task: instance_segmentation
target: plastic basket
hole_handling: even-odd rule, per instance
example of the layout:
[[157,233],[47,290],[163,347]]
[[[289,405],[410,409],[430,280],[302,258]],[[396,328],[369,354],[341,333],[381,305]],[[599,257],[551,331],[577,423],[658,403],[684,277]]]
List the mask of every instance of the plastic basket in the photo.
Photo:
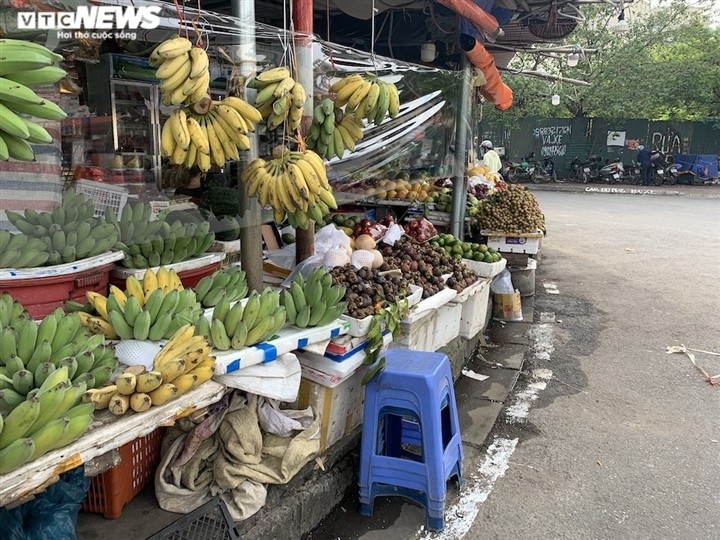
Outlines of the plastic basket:
[[94,217],[104,217],[106,208],[112,208],[116,213],[119,216],[128,198],[128,190],[122,187],[113,186],[92,181],[84,180],[79,180],[76,184],[75,188],[77,193],[81,193],[92,201],[95,209]]
[[204,504],[192,512],[184,516],[147,539],[148,540],[234,540],[241,538],[222,499],[216,498]]
[[120,519],[124,506],[143,490],[153,476],[160,459],[160,449],[165,428],[159,428],[149,434],[138,438],[126,444],[119,448],[121,462],[104,473],[92,478],[91,485],[82,509],[87,512],[101,514],[107,519]]

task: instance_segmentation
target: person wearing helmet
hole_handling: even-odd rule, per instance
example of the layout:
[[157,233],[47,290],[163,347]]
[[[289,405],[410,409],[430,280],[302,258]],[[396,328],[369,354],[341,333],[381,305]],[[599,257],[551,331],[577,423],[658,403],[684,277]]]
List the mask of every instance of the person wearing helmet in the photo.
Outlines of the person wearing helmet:
[[652,165],[651,152],[645,149],[644,145],[639,145],[637,148],[638,151],[637,158],[636,158],[641,168],[641,177],[643,186],[650,186],[650,173]]
[[489,140],[484,140],[480,146],[481,152],[483,152],[483,160],[482,164],[490,170],[491,172],[498,173],[502,167],[502,163],[498,154],[493,147],[493,143]]

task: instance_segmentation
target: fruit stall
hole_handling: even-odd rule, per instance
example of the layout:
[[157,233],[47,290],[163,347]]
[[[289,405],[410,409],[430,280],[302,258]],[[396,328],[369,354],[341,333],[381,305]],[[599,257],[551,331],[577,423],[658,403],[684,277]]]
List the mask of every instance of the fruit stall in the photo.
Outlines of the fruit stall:
[[[515,255],[515,265],[536,258],[545,222],[533,195],[482,168],[470,167],[463,237],[448,233],[452,195],[447,146],[455,112],[451,98],[458,85],[457,75],[319,44],[328,62],[317,62],[316,88],[303,88],[296,64],[285,58],[276,29],[258,25],[256,45],[264,60],[250,78],[239,75],[241,60],[228,53],[237,35],[224,30],[210,47],[209,27],[238,28],[236,19],[184,10],[148,36],[153,46],[144,51],[102,52],[97,45],[61,43],[54,51],[30,40],[0,38],[0,284],[0,507],[13,507],[42,492],[68,470],[93,464],[93,490],[120,466],[112,463],[102,471],[96,464],[114,450],[140,453],[136,446],[165,436],[169,445],[213,425],[207,436],[217,444],[223,422],[250,422],[262,439],[257,413],[272,399],[273,415],[304,413],[308,422],[278,436],[290,442],[315,425],[323,437],[301,449],[295,461],[302,466],[359,425],[365,384],[384,366],[383,352],[389,347],[436,351],[459,339],[478,339],[490,321],[491,283]],[[156,487],[161,507],[188,514],[203,502],[176,499],[160,486],[172,484],[177,491],[191,492],[196,484],[162,469]],[[241,262],[243,231],[253,229],[261,237],[263,260]],[[243,469],[244,480],[258,485],[287,482],[282,473]],[[299,240],[306,230],[314,232],[315,253],[298,262]],[[139,489],[149,482],[160,459],[160,444],[142,450],[151,457]],[[117,518],[126,499],[83,508]],[[234,517],[253,515],[237,501],[226,501]],[[210,482],[232,493],[228,478],[215,474]],[[527,272],[517,275],[526,293],[535,287]],[[236,418],[239,410],[255,409],[255,417]],[[247,204],[264,209],[255,220]],[[262,286],[249,285],[260,269]],[[82,55],[97,61],[80,68]],[[105,70],[108,78],[91,78],[100,69]],[[214,448],[214,460],[228,451]]]

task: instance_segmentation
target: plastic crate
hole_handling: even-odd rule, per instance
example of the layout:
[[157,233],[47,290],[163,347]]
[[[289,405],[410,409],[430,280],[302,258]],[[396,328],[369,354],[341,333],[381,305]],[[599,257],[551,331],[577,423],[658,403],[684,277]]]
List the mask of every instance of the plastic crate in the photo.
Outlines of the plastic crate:
[[104,217],[106,208],[112,208],[116,213],[119,216],[128,199],[128,190],[122,187],[114,186],[86,180],[79,180],[76,184],[75,188],[77,193],[81,193],[92,201],[95,209],[94,217]]
[[237,540],[241,538],[225,505],[221,499],[217,498],[209,501],[190,513],[184,516],[150,537],[146,540]]
[[103,515],[107,519],[117,519],[121,517],[124,506],[130,502],[137,494],[141,492],[153,477],[160,458],[160,449],[165,428],[159,428],[149,434],[138,438],[126,444],[119,448],[121,462],[104,473],[92,478],[91,485],[82,507],[84,511]]

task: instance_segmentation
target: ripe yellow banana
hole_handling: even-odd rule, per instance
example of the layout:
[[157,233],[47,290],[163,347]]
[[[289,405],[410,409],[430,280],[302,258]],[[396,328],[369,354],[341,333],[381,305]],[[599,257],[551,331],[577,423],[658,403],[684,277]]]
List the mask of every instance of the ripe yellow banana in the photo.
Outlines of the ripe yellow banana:
[[205,132],[196,119],[190,116],[187,120],[187,126],[191,141],[197,146],[198,150],[201,154],[210,154],[210,146]]
[[209,70],[209,59],[205,50],[199,47],[194,47],[189,51],[189,56],[192,63],[192,68],[188,78],[194,79],[198,78]]
[[171,383],[165,383],[155,390],[148,393],[153,405],[159,406],[165,404],[173,399],[178,396],[178,391],[176,387]]
[[147,411],[152,405],[152,401],[150,397],[147,393],[135,393],[130,396],[130,406],[133,411],[138,413]]

